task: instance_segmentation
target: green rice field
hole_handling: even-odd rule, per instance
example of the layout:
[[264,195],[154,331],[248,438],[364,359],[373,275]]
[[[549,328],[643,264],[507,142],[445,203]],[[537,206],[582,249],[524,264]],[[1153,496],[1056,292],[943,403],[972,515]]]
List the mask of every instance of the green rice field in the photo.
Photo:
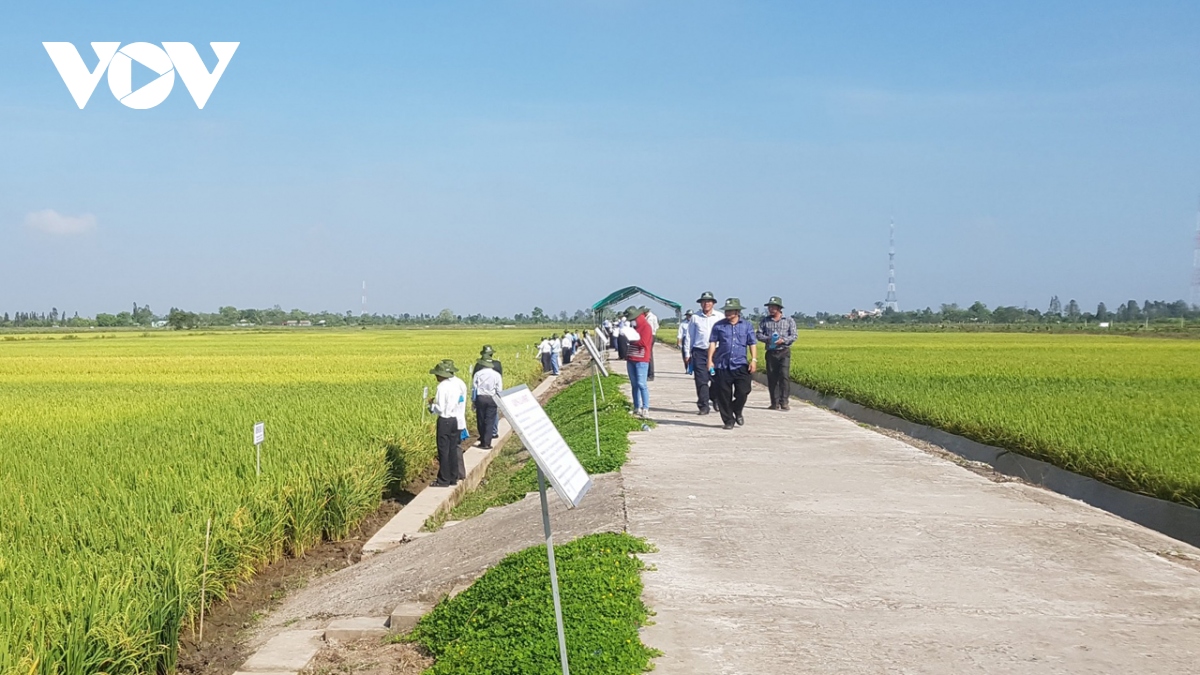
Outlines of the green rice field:
[[[8,336],[0,340],[0,564],[0,674],[165,673],[174,669],[179,632],[194,630],[199,606],[206,524],[213,520],[207,583],[209,599],[218,599],[261,565],[330,538],[341,538],[377,507],[387,481],[413,479],[435,456],[432,418],[422,416],[423,388],[436,382],[427,372],[439,359],[452,358],[467,371],[485,342],[495,346],[508,386],[540,378],[541,368],[527,348],[539,335],[531,330],[417,331],[305,331]],[[266,423],[261,476],[257,475],[252,429],[258,420]]]
[[1084,335],[886,333],[882,332],[802,331],[793,349],[791,372],[794,380],[813,389],[1039,459],[1124,489],[1200,507],[1200,341]]

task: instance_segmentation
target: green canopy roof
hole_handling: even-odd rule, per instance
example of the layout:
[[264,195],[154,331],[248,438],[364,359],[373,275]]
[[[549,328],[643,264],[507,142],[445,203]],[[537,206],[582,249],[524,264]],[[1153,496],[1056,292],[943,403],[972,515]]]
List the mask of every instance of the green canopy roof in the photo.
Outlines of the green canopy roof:
[[614,292],[597,302],[591,308],[596,312],[600,312],[609,307],[622,303],[630,298],[640,294],[674,309],[678,315],[682,307],[680,304],[657,295],[637,286],[630,286]]

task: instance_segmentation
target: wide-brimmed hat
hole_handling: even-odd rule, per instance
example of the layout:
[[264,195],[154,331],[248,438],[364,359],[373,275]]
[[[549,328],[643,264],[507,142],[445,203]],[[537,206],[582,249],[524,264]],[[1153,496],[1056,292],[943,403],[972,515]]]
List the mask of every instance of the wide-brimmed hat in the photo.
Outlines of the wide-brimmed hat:
[[684,316],[689,316],[693,315],[693,310],[689,309],[685,311]]
[[784,306],[781,298],[777,296],[772,296],[763,306],[769,307],[773,305],[778,306],[781,310]]
[[721,309],[724,311],[742,311],[743,307],[740,302],[740,298],[732,297],[727,299],[725,305]]
[[493,347],[490,345],[484,345],[480,353],[483,356],[491,356],[494,352]]
[[494,362],[490,359],[484,358],[480,358],[476,363],[477,366],[484,368],[494,368]]
[[448,366],[447,361],[443,361],[434,366],[429,372],[437,377],[448,378],[453,377],[455,370],[452,370],[453,366],[451,361]]
[[642,314],[647,310],[645,308],[641,308],[631,305],[624,312],[625,318],[629,319],[633,319]]
[[711,301],[715,303],[716,301],[715,297],[713,293],[709,291],[706,291],[701,294],[700,298],[695,302],[700,303],[707,301]]

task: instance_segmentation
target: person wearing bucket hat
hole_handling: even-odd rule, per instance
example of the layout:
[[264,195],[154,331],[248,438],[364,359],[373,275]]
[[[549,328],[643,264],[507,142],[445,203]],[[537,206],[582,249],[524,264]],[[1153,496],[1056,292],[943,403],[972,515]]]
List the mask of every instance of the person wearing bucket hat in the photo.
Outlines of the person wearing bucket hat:
[[552,366],[550,357],[551,349],[551,343],[548,337],[543,337],[537,348],[538,353],[543,367],[543,373],[551,372]]
[[[473,377],[481,368],[479,361],[488,360],[492,363],[492,368],[496,373],[502,377],[503,373],[502,364],[500,360],[495,358],[494,353],[494,348],[490,345],[484,345],[480,352],[480,359],[473,368],[472,375]],[[492,438],[498,437],[498,427],[499,415],[497,414],[493,425]]]
[[429,372],[439,380],[434,396],[429,399],[429,410],[437,416],[436,429],[436,441],[438,456],[438,469],[437,480],[431,484],[435,487],[448,487],[456,484],[458,480],[465,478],[465,467],[460,444],[463,434],[466,430],[466,405],[467,389],[465,383],[454,374],[457,370],[452,360],[447,359],[438,363]]
[[677,346],[680,350],[686,374],[692,374],[689,365],[689,358],[691,346],[688,338],[689,326],[694,312],[690,308],[684,313],[677,330]]
[[700,306],[700,311],[692,315],[688,328],[686,343],[690,349],[685,355],[685,367],[690,367],[694,378],[697,395],[698,415],[708,415],[712,408],[717,407],[715,394],[712,389],[712,377],[706,365],[709,339],[712,328],[721,317],[714,309],[716,302],[712,292],[705,291],[697,301]]
[[550,339],[550,358],[552,374],[558,376],[561,370],[561,362],[562,342],[558,334],[554,333]]
[[751,374],[756,371],[757,341],[754,330],[749,323],[741,319],[742,306],[739,299],[730,297],[722,308],[726,317],[714,324],[710,335],[706,365],[713,376],[720,413],[726,430],[744,424],[743,410],[751,388]]
[[794,319],[783,314],[783,301],[777,296],[773,296],[765,304],[769,314],[760,320],[756,337],[766,345],[766,363],[771,410],[789,410],[791,346],[797,338],[797,331]]
[[476,371],[473,377],[473,392],[479,435],[479,448],[486,450],[492,449],[492,440],[496,437],[497,415],[497,405],[496,398],[503,389],[502,376],[494,370],[494,362],[488,359],[482,358],[476,362]]
[[627,369],[632,391],[634,414],[644,418],[649,414],[648,371],[653,349],[654,334],[646,315],[646,308],[630,306],[625,312],[625,316],[632,323],[628,337]]

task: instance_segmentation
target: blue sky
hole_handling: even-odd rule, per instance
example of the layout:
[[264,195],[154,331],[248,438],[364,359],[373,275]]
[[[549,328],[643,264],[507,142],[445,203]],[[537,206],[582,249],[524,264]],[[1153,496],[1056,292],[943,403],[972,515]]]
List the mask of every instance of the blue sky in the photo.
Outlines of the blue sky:
[[[971,300],[1045,308],[1051,294],[1082,303],[1188,298],[1200,178],[1200,2],[742,2],[594,0],[577,2],[201,3],[4,3],[0,38],[0,310],[116,311],[137,303],[209,311],[223,304],[358,311],[361,282],[367,281],[372,311],[494,313],[580,308],[624,285],[636,284],[688,303],[703,289],[755,304],[780,294],[792,309],[845,311],[881,300],[886,290],[888,221],[896,221],[898,294],[903,309]],[[150,111],[125,108],[101,81],[85,110],[76,108],[42,41],[70,41],[93,67],[90,41],[192,41],[212,68],[211,40],[242,43],[205,108],[199,111],[178,79],[170,98]]]

